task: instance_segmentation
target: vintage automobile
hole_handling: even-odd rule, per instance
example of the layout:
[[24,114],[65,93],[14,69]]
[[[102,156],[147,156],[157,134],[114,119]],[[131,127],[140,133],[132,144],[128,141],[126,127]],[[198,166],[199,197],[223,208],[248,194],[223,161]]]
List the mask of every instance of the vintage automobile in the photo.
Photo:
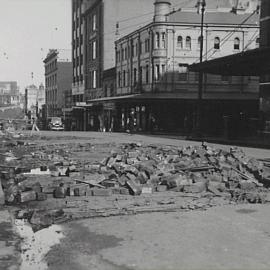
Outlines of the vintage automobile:
[[48,126],[49,130],[58,131],[63,131],[64,129],[64,125],[61,118],[59,117],[52,117],[50,121]]

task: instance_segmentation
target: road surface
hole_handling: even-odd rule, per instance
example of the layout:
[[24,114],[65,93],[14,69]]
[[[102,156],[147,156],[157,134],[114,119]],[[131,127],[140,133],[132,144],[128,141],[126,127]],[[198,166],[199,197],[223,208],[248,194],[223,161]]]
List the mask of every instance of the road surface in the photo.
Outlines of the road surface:
[[[140,270],[219,269],[270,269],[269,251],[270,247],[270,205],[256,205],[240,204],[212,208],[206,211],[197,210],[186,212],[141,214],[132,216],[112,217],[75,221],[62,225],[62,232],[64,237],[60,240],[60,244],[54,246],[45,257],[50,270],[117,270],[123,270],[136,269]],[[90,142],[94,144],[116,144],[128,142],[139,142],[143,144],[152,144],[182,146],[200,144],[200,142],[186,141],[176,138],[161,138],[157,136],[145,135],[132,135],[117,133],[78,132],[37,132],[32,141],[42,144],[73,142]],[[259,158],[270,158],[270,150],[250,148],[244,147],[245,154]],[[230,146],[212,145],[221,148],[229,148]]]

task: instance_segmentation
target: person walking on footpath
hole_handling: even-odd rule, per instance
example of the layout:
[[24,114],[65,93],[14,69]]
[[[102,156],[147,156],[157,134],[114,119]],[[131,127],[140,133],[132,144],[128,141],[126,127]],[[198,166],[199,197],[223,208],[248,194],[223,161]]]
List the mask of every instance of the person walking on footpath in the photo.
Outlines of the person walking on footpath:
[[32,128],[30,136],[31,135],[32,136],[34,131],[40,132],[38,131],[40,131],[38,127],[36,121],[38,121],[34,118],[32,118]]

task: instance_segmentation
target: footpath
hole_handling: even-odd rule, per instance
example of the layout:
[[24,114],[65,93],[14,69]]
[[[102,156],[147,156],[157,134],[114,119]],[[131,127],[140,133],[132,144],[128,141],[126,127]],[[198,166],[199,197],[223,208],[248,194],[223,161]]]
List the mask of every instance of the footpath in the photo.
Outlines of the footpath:
[[9,212],[9,211],[4,208],[0,208],[0,270],[14,270],[19,269],[20,265],[20,240],[15,230],[15,225],[14,220],[12,216]]

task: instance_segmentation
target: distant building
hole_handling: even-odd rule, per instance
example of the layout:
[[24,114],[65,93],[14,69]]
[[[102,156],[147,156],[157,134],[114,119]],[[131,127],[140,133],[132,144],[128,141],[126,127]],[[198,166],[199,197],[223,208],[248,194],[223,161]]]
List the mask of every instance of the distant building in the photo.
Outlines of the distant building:
[[25,112],[29,117],[30,118],[36,118],[37,114],[37,103],[38,87],[33,84],[26,87],[25,92]]
[[40,113],[42,109],[43,105],[45,105],[46,102],[45,97],[45,88],[43,84],[40,84],[40,85],[37,92],[37,101],[38,113]]
[[16,81],[0,81],[0,94],[18,94],[19,90],[18,91],[18,86]]
[[45,72],[45,99],[47,110],[47,117],[59,116],[59,117],[63,116],[63,110],[65,106],[65,91],[71,89],[72,83],[72,63],[70,57],[70,51],[59,51],[55,49],[51,49],[44,60]]
[[20,103],[19,89],[16,81],[0,81],[0,106],[17,105],[21,104]]

